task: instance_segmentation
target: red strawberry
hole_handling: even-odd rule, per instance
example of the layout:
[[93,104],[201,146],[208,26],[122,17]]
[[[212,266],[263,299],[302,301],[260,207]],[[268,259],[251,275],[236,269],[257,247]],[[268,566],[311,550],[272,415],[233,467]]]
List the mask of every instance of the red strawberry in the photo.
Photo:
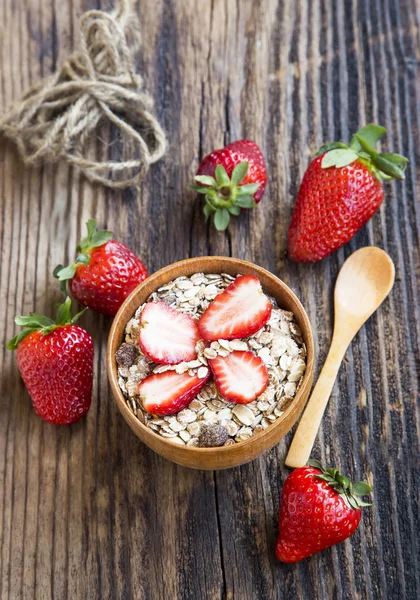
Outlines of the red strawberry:
[[207,219],[213,213],[216,229],[225,230],[230,222],[230,215],[239,216],[241,209],[253,208],[261,199],[265,190],[267,179],[266,167],[263,155],[259,147],[252,140],[238,140],[221,149],[215,150],[203,158],[199,166],[195,179],[200,185],[190,186],[200,193],[205,194],[204,213]]
[[190,317],[170,307],[163,302],[150,302],[144,308],[140,317],[140,327],[139,344],[144,353],[155,362],[166,364],[175,364],[185,361],[192,361],[197,355],[195,347],[199,339],[197,323]]
[[349,241],[355,234],[372,216],[381,205],[384,195],[382,180],[403,179],[408,160],[401,155],[388,153],[382,154],[376,152],[373,147],[386,132],[385,128],[374,125],[367,125],[354,135],[349,146],[339,142],[324,146],[310,164],[302,180],[288,234],[288,247],[290,259],[299,262],[314,262],[322,259]]
[[272,307],[270,302],[263,292],[259,279],[252,275],[238,276],[222,293],[217,296],[200,318],[198,326],[200,336],[207,341],[214,341],[220,339],[237,339],[247,337],[255,333],[267,323],[271,315]]
[[7,344],[10,350],[17,349],[17,360],[19,369],[29,393],[36,413],[44,420],[56,424],[69,424],[78,420],[88,412],[91,402],[93,375],[93,360],[94,352],[92,339],[86,331],[74,324],[81,313],[72,318],[71,313],[71,301],[69,297],[58,309],[56,321],[38,314],[32,314],[26,317],[20,315],[14,319],[17,325],[25,326],[23,330]]
[[110,316],[114,316],[125,299],[148,275],[145,265],[132,251],[123,244],[112,239],[112,233],[104,230],[96,231],[96,222],[93,218],[87,222],[88,235],[82,239],[77,249],[78,254],[74,263],[64,268],[60,264],[54,271],[54,275],[63,283],[62,290],[66,294],[66,281],[70,280],[70,289],[73,296],[82,304],[96,311]]
[[187,373],[177,374],[176,371],[171,370],[162,373],[150,375],[140,383],[139,388],[140,397],[143,403],[143,407],[149,413],[164,416],[175,414],[187,406],[191,402],[204,386],[207,382],[210,376],[210,370],[205,378],[199,378],[196,375],[192,376]]
[[371,506],[358,498],[371,492],[370,486],[362,482],[353,485],[349,479],[341,475],[337,469],[324,469],[318,461],[312,460],[309,466],[296,469],[287,478],[282,491],[279,521],[279,536],[276,549],[277,559],[287,563],[293,563],[340,542],[351,536],[357,528],[361,518],[362,506]]
[[227,401],[242,404],[246,404],[254,400],[263,393],[267,386],[268,382],[268,372],[262,360],[251,352],[247,351],[235,351],[224,357],[219,356],[208,361],[214,375],[218,391]]

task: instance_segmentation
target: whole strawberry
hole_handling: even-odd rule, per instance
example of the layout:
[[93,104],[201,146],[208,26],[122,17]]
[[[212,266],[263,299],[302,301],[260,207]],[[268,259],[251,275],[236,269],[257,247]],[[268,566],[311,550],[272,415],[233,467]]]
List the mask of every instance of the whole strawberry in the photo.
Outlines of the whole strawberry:
[[199,166],[195,179],[200,185],[190,186],[200,193],[205,194],[205,203],[203,209],[207,220],[212,214],[216,230],[224,230],[228,227],[231,215],[238,216],[241,210],[253,208],[261,199],[265,190],[267,179],[266,167],[262,152],[255,142],[248,140],[238,140],[205,156]]
[[36,413],[44,420],[56,424],[69,424],[78,420],[86,414],[91,404],[93,377],[93,362],[94,352],[92,339],[84,329],[74,324],[82,312],[72,318],[71,311],[71,301],[69,297],[58,309],[56,321],[42,315],[16,316],[15,323],[25,328],[7,344],[8,349],[17,351],[17,360],[19,369],[32,401]]
[[371,124],[359,130],[352,138],[349,146],[339,142],[322,147],[309,166],[302,180],[288,234],[288,249],[290,258],[297,262],[314,262],[322,259],[349,241],[362,226],[368,221],[381,205],[384,195],[382,180],[403,179],[408,160],[401,155],[390,153],[379,153],[373,148],[386,131],[383,127]]
[[279,536],[276,548],[277,559],[287,563],[297,562],[313,554],[345,540],[353,534],[360,522],[362,511],[361,507],[370,505],[360,500],[359,496],[366,495],[372,491],[368,484],[361,482],[353,485],[347,477],[341,475],[337,469],[324,469],[318,461],[311,460],[308,467],[296,468],[286,480],[282,491],[279,521]]
[[53,274],[63,283],[63,291],[66,296],[66,282],[68,280],[71,293],[79,302],[93,310],[110,316],[114,316],[125,299],[148,275],[147,269],[141,260],[128,248],[120,242],[112,240],[112,232],[104,230],[96,230],[96,222],[93,218],[87,222],[87,236],[81,240],[77,248],[78,254],[74,263],[65,268],[58,264]]

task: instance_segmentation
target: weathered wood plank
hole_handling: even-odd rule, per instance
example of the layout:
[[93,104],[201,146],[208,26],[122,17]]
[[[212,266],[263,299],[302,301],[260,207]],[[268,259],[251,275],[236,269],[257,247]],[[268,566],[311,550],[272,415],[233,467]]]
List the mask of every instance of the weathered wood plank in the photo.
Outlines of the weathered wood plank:
[[[373,243],[387,249],[396,264],[396,284],[390,297],[354,341],[341,371],[313,454],[339,465],[350,474],[374,481],[376,506],[366,512],[358,533],[350,540],[297,566],[282,565],[274,559],[279,495],[287,472],[283,465],[291,434],[267,455],[248,465],[218,474],[185,470],[156,456],[131,435],[112,402],[105,373],[105,347],[109,322],[96,314],[85,315],[84,324],[95,338],[95,379],[93,404],[87,419],[69,428],[57,428],[42,423],[34,414],[11,354],[2,349],[0,356],[3,390],[0,401],[0,598],[227,598],[245,600],[280,598],[416,598],[420,592],[419,557],[419,389],[419,249],[420,211],[415,167],[419,164],[420,112],[418,77],[420,55],[419,8],[417,0],[295,0],[268,0],[184,2],[147,0],[136,3],[144,37],[138,63],[171,145],[166,158],[153,167],[139,191],[113,193],[94,188],[66,166],[24,169],[11,145],[1,140],[0,294],[3,310],[0,332],[1,345],[14,334],[13,315],[34,310],[51,313],[59,295],[50,273],[57,262],[70,260],[87,219],[93,215],[136,251],[153,271],[175,260],[202,254],[232,255],[257,262],[283,278],[302,299],[311,319],[318,348],[318,366],[324,361],[332,331],[332,285],[343,260],[358,247]],[[288,225],[299,183],[312,152],[325,140],[347,138],[361,123],[379,121],[389,129],[385,146],[410,157],[406,183],[388,184],[386,201],[371,222],[344,248],[323,262],[310,266],[292,265],[285,256]],[[51,72],[78,44],[78,18],[86,8],[112,8],[113,1],[6,0],[0,4],[0,105],[3,110],[29,85]],[[262,203],[253,214],[243,214],[226,235],[214,232],[202,219],[200,203],[188,186],[202,156],[212,149],[240,137],[254,138],[261,146],[269,164],[270,183]]]

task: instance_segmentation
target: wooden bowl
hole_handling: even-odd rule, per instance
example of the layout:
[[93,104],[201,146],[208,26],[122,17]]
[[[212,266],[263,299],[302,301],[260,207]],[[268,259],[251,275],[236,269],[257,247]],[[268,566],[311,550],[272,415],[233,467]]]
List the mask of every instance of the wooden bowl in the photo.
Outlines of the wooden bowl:
[[[125,420],[137,436],[148,446],[156,452],[167,459],[187,467],[210,470],[230,468],[251,461],[278,443],[294,425],[306,402],[311,388],[314,372],[314,346],[310,322],[302,305],[290,288],[267,270],[248,262],[234,258],[220,257],[199,257],[180,261],[162,269],[149,277],[133,291],[120,308],[112,324],[109,336],[107,350],[107,365],[108,375],[115,401]],[[247,440],[230,446],[213,448],[201,448],[177,445],[158,435],[141,423],[129,409],[119,386],[115,354],[123,341],[125,327],[136,311],[154,291],[179,276],[189,276],[199,272],[209,273],[250,274],[258,277],[265,292],[274,297],[281,308],[292,311],[302,332],[307,349],[307,366],[301,386],[292,402],[282,415],[271,426]]]

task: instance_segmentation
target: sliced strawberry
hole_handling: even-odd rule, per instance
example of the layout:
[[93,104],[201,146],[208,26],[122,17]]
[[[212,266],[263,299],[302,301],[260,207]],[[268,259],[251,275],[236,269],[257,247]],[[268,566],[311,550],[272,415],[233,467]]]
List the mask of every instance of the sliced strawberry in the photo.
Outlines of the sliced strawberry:
[[199,392],[207,382],[210,377],[210,369],[206,378],[199,379],[196,375],[192,376],[187,373],[179,374],[174,371],[168,371],[158,374],[150,375],[139,384],[139,391],[144,409],[149,413],[165,416],[175,414],[187,406]]
[[210,367],[213,372],[219,393],[228,401],[243,404],[251,402],[264,392],[268,383],[268,372],[262,360],[249,351],[234,351],[226,357],[219,357],[209,360]]
[[238,339],[252,335],[264,326],[270,318],[272,309],[271,303],[263,292],[259,279],[252,275],[239,276],[220,294],[214,300],[203,314],[198,325],[199,334],[204,340],[213,341],[220,339]]
[[169,364],[175,364],[185,361],[190,361],[196,358],[195,346],[199,338],[197,323],[190,317],[170,307],[163,302],[151,302],[146,305],[140,316],[140,327],[139,344],[143,352],[156,363]]

